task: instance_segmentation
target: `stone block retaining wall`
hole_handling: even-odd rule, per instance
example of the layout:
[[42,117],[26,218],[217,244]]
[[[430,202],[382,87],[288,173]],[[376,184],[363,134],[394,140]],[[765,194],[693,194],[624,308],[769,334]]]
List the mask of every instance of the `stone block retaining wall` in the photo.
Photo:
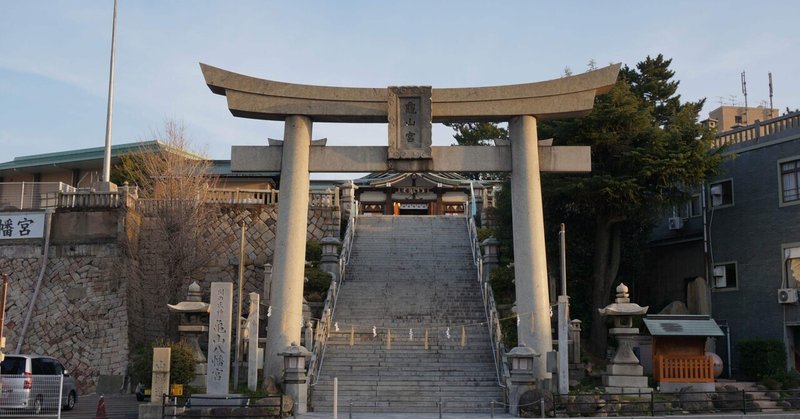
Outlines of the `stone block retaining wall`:
[[[161,284],[156,273],[164,267],[152,265],[161,244],[147,241],[148,220],[138,214],[119,210],[116,232],[117,240],[98,240],[96,236],[82,242],[79,232],[73,232],[71,241],[51,242],[50,253],[40,292],[21,352],[50,355],[60,359],[78,382],[80,393],[93,392],[101,382],[121,385],[129,367],[130,355],[137,346],[159,337],[170,337],[177,327],[179,317],[168,312],[169,293],[165,291],[171,287],[180,288],[180,300],[184,299],[190,279],[177,279],[181,284]],[[225,248],[202,269],[200,283],[207,302],[211,281],[236,281],[238,276],[239,230],[238,223],[243,219],[246,225],[245,293],[263,291],[264,264],[272,261],[277,215],[277,205],[220,207],[220,217],[208,226],[212,234],[224,237]],[[11,353],[16,346],[41,266],[43,239],[0,241],[0,273],[8,273],[10,277],[6,313],[6,353]],[[339,234],[339,212],[338,208],[310,208],[307,239],[320,240],[325,234]]]

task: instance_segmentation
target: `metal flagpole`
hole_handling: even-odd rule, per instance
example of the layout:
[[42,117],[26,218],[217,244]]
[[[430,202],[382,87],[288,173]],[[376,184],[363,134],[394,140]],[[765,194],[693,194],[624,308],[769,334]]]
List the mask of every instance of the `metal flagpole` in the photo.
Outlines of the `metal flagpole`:
[[117,0],[114,0],[114,5],[112,31],[111,55],[110,60],[109,83],[108,94],[107,113],[105,139],[105,152],[104,156],[102,182],[110,182],[111,150],[112,119],[113,107],[113,96],[115,57],[115,38],[117,14]]

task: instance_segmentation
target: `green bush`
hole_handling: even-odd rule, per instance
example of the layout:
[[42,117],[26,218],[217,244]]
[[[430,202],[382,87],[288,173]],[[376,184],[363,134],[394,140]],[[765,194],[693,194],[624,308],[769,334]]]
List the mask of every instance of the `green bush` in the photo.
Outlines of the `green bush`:
[[308,280],[304,287],[304,298],[309,302],[319,302],[323,301],[327,294],[332,278],[331,274],[323,271],[316,267],[305,268],[305,275]]
[[741,370],[749,379],[758,380],[777,375],[785,371],[785,355],[783,342],[778,340],[769,340],[754,339],[750,340],[742,340],[737,343],[737,348],[740,353]]
[[492,271],[489,276],[489,282],[493,292],[496,303],[501,304],[513,304],[515,300],[514,267],[504,266],[499,266]]
[[788,371],[784,370],[765,378],[762,382],[766,387],[772,390],[785,390],[800,388],[800,373],[794,370]]
[[318,241],[314,240],[309,240],[306,244],[306,253],[305,257],[307,261],[311,262],[313,266],[317,266],[321,259],[322,253],[321,245]]
[[195,376],[195,363],[192,351],[189,345],[185,341],[170,342],[162,339],[158,339],[150,343],[150,345],[143,345],[137,348],[133,357],[133,369],[132,373],[135,380],[150,387],[152,383],[153,348],[160,347],[170,347],[171,351],[170,358],[170,384],[187,384],[193,380]]
[[477,239],[479,243],[491,236],[495,236],[495,229],[491,228],[483,227],[482,228],[478,228],[477,233]]

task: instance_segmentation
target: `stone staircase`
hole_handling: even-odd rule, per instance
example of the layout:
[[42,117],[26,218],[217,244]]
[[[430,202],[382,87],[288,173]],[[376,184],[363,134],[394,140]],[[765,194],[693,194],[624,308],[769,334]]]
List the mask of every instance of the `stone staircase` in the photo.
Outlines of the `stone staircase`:
[[[489,412],[491,401],[503,401],[503,393],[498,384],[480,291],[470,250],[465,220],[459,217],[413,216],[360,217],[344,284],[341,288],[333,321],[340,327],[338,332],[332,327],[318,382],[312,392],[312,406],[315,411],[331,411],[333,403],[333,378],[338,377],[339,412],[347,412],[351,403],[353,412],[436,412],[440,401],[445,412]],[[426,328],[428,332],[428,350],[424,349]],[[466,335],[462,341],[462,324]],[[354,332],[351,346],[351,326]]]

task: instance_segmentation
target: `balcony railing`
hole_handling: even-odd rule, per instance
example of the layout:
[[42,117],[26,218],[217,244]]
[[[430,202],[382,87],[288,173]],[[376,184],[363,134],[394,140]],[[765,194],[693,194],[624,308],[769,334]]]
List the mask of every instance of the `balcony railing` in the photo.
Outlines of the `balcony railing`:
[[714,382],[713,363],[711,357],[703,355],[704,356],[657,356],[655,360],[654,379],[659,382],[678,382],[682,383],[703,382]]
[[800,111],[764,121],[757,121],[753,124],[717,134],[714,144],[717,148],[727,145],[733,145],[760,139],[793,130],[800,132]]

